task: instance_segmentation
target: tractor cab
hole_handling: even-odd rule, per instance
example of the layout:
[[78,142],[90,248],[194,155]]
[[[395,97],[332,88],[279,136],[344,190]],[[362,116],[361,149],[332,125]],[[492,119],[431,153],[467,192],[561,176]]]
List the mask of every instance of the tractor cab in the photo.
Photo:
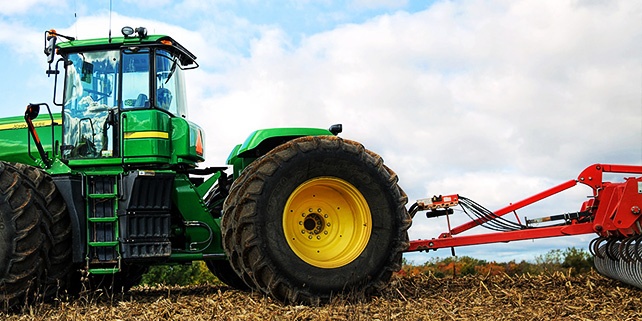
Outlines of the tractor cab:
[[[57,75],[58,66],[61,61],[64,67],[64,81],[62,90],[54,100],[62,109],[62,140],[60,148],[61,158],[68,163],[81,165],[85,162],[111,159],[122,163],[173,164],[193,164],[203,160],[203,137],[201,129],[196,125],[187,121],[187,112],[183,75],[183,70],[197,68],[196,57],[168,36],[148,36],[145,29],[124,27],[123,37],[102,39],[80,40],[62,36],[52,31],[46,32],[46,44],[45,52],[49,54],[49,64],[53,62],[52,52],[56,51],[61,57],[56,64],[56,70],[47,73]],[[56,43],[57,37],[63,37],[70,41]]]

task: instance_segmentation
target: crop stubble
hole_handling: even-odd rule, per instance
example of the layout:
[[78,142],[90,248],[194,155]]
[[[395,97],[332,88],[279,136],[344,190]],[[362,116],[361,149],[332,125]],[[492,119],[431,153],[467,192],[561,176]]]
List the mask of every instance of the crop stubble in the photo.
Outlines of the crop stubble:
[[136,287],[127,294],[112,297],[96,294],[85,295],[72,301],[59,301],[52,304],[36,304],[11,313],[0,312],[0,319],[9,321],[26,320],[199,320],[558,320],[642,320],[641,291],[593,273],[573,277],[559,272],[548,275],[498,276],[471,276],[452,278],[437,278],[425,275],[405,276],[395,276],[389,286],[377,295],[366,298],[348,297],[337,297],[330,304],[314,307],[295,305],[284,305],[260,294],[242,292],[218,285],[203,285],[187,287]]

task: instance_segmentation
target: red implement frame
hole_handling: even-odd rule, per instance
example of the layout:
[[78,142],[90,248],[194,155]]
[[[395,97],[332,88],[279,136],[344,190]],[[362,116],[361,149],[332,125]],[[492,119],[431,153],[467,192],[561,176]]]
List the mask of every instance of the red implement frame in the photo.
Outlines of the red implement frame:
[[632,165],[595,164],[588,167],[581,172],[577,179],[571,180],[498,210],[494,212],[495,218],[510,213],[575,186],[579,183],[587,185],[593,189],[593,197],[582,204],[581,212],[589,211],[589,216],[580,222],[576,219],[569,220],[566,225],[539,227],[511,231],[461,236],[458,235],[494,218],[489,216],[485,219],[473,220],[459,226],[455,227],[435,238],[428,240],[417,240],[411,241],[407,252],[430,250],[453,247],[552,237],[596,233],[602,236],[629,236],[633,234],[642,234],[642,215],[640,215],[642,206],[642,177],[631,177],[620,183],[603,182],[603,173],[617,173],[642,174],[642,166]]

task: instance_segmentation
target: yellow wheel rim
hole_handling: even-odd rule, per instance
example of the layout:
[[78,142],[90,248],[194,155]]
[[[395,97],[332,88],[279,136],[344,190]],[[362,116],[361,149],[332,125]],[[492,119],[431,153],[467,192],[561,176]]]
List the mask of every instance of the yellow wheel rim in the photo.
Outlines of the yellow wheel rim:
[[284,235],[290,247],[299,258],[311,265],[321,268],[337,268],[348,264],[356,259],[363,251],[368,243],[372,230],[372,218],[370,210],[365,199],[358,189],[346,181],[335,177],[319,177],[307,181],[297,187],[287,200],[283,215],[283,225]]

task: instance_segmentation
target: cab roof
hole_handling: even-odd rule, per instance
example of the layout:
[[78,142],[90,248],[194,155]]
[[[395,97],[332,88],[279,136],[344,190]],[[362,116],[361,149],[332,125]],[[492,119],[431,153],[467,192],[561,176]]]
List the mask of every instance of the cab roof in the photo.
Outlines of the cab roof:
[[149,35],[144,37],[122,37],[100,38],[77,40],[73,40],[57,43],[56,46],[60,54],[94,50],[117,49],[123,47],[136,46],[153,47],[155,46],[164,47],[178,55],[183,66],[198,65],[195,61],[197,57],[172,38],[166,35]]

